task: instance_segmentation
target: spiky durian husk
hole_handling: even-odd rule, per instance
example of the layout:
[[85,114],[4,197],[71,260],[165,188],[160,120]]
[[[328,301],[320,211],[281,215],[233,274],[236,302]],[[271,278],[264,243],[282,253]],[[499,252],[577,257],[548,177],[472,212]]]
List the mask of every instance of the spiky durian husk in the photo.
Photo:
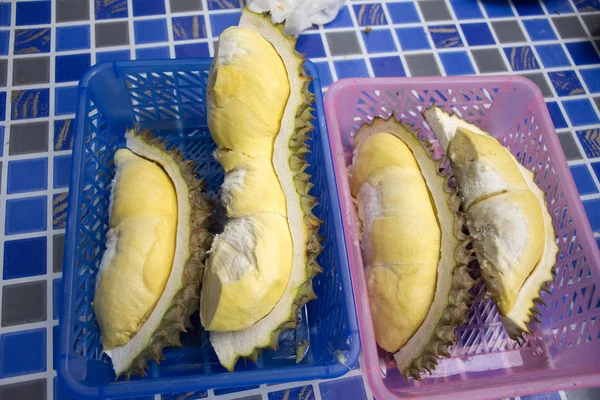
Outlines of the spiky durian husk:
[[458,194],[456,189],[451,182],[453,178],[451,170],[448,166],[449,161],[445,157],[435,158],[435,149],[428,140],[423,139],[422,144],[427,148],[430,158],[438,165],[438,174],[445,178],[444,190],[449,194],[448,207],[455,215],[454,235],[461,241],[455,250],[455,257],[457,264],[452,273],[452,285],[448,298],[448,303],[428,343],[425,347],[420,357],[414,358],[407,368],[401,371],[402,375],[407,379],[411,377],[417,380],[421,380],[421,373],[425,371],[430,373],[437,367],[439,358],[450,356],[450,346],[456,345],[457,339],[455,331],[460,325],[468,322],[467,315],[470,309],[470,304],[473,298],[470,292],[477,282],[471,275],[469,263],[475,259],[473,252],[469,247],[471,240],[466,231],[466,218],[460,210],[461,199]]
[[197,310],[199,296],[198,295],[206,254],[212,241],[212,236],[208,230],[211,223],[211,208],[202,193],[203,183],[194,171],[195,163],[189,160],[184,160],[182,153],[177,149],[168,147],[167,142],[153,135],[149,130],[138,131],[134,129],[134,134],[147,144],[158,148],[170,157],[180,168],[180,172],[188,187],[190,194],[188,200],[192,211],[190,221],[190,238],[189,247],[190,255],[183,269],[182,286],[174,296],[170,306],[162,317],[161,322],[147,346],[142,349],[126,371],[122,373],[129,380],[131,375],[145,376],[149,360],[159,363],[164,359],[162,352],[164,347],[172,346],[181,347],[180,333],[186,332],[186,325],[190,314]]
[[[435,158],[435,151],[433,145],[425,139],[419,141],[419,131],[415,132],[409,126],[403,126],[410,134],[410,140],[415,140],[410,145],[396,132],[395,126],[401,125],[392,115],[387,119],[375,118],[370,125],[363,126],[361,130],[366,127],[373,131],[370,133],[384,132],[396,135],[408,145],[411,149],[423,146],[423,157],[419,156],[413,153],[417,162],[427,162],[433,165],[438,176],[443,177],[443,190],[447,196],[447,206],[453,216],[452,232],[447,232],[448,228],[442,229],[442,235],[450,234],[455,236],[457,244],[453,251],[455,263],[452,269],[452,282],[447,295],[447,302],[428,337],[424,346],[415,354],[409,354],[410,360],[398,365],[401,374],[407,379],[411,377],[420,381],[422,371],[431,372],[437,365],[440,357],[446,357],[450,355],[449,348],[456,343],[455,329],[467,321],[467,315],[472,297],[469,290],[477,283],[470,275],[469,263],[475,258],[469,248],[470,238],[465,233],[466,220],[459,209],[461,202],[456,189],[452,182],[453,178],[446,157]],[[394,356],[399,358],[405,356],[402,352],[412,340],[412,338]],[[430,182],[426,180],[428,188],[431,192]],[[419,334],[422,324],[415,334]],[[435,297],[439,296],[437,289]],[[439,210],[436,210],[439,219]]]
[[[289,164],[294,176],[294,181],[304,214],[304,221],[307,231],[308,242],[306,246],[307,253],[306,272],[306,280],[299,288],[291,307],[288,317],[275,329],[271,331],[269,343],[257,343],[256,347],[250,352],[245,354],[237,354],[235,358],[222,365],[232,371],[239,357],[244,357],[256,362],[265,348],[278,349],[279,336],[284,331],[296,329],[299,310],[308,302],[316,298],[312,284],[312,279],[323,270],[316,260],[322,249],[321,243],[323,239],[318,233],[322,221],[311,212],[317,203],[317,199],[309,193],[313,185],[310,181],[311,175],[305,172],[309,165],[306,160],[306,155],[311,151],[307,142],[311,139],[310,134],[314,127],[310,121],[314,118],[312,114],[314,110],[311,106],[314,101],[314,95],[308,90],[312,78],[307,75],[304,66],[305,55],[295,51],[296,38],[288,36],[283,32],[284,24],[272,24],[268,13],[260,15],[244,9],[244,13],[251,13],[253,17],[264,19],[264,23],[269,24],[277,29],[286,42],[286,46],[293,50],[295,64],[290,71],[297,71],[298,77],[303,83],[301,89],[302,101],[294,112],[295,118],[295,126],[288,145],[290,151]],[[244,14],[242,18],[241,26],[244,19]],[[286,69],[291,67],[286,64]]]

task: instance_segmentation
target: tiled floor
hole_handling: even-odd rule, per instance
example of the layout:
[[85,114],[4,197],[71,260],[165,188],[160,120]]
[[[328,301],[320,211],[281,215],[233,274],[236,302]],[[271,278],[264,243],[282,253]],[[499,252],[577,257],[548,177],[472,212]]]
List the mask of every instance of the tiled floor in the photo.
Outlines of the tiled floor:
[[[110,60],[199,57],[212,55],[216,37],[227,27],[238,22],[240,11],[238,0],[59,0],[0,2],[0,144],[0,256],[3,266],[0,276],[0,399],[23,399],[64,398],[54,392],[58,290],[62,273],[62,255],[77,81],[91,64]],[[490,1],[456,0],[386,1],[359,0],[348,2],[334,22],[305,32],[299,37],[298,48],[316,62],[325,89],[337,79],[360,76],[405,76],[503,73],[525,75],[541,88],[596,236],[600,242],[600,40],[600,2],[596,0]],[[223,399],[369,399],[373,397],[357,369],[341,380],[259,387],[240,392],[223,390],[198,393],[163,395],[162,399],[215,397]],[[592,399],[600,396],[597,390],[554,393],[529,397],[539,399]]]

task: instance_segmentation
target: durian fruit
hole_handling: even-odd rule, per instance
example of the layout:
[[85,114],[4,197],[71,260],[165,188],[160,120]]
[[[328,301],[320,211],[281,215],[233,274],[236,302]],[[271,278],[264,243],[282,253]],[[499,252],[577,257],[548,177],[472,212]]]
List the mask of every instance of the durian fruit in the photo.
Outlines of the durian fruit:
[[376,341],[381,348],[393,354],[400,371],[407,378],[420,379],[422,371],[432,372],[441,356],[449,356],[449,347],[456,342],[455,328],[465,322],[471,298],[469,291],[475,282],[470,276],[467,264],[471,258],[467,240],[462,233],[463,220],[457,216],[460,200],[448,182],[449,178],[439,161],[432,158],[433,152],[431,147],[420,142],[415,135],[392,117],[387,120],[376,118],[371,125],[363,125],[357,133],[353,160],[350,170],[351,191],[356,201],[361,229],[361,244]]
[[117,376],[144,375],[148,360],[161,361],[163,347],[180,345],[179,333],[185,331],[184,323],[191,313],[197,310],[197,300],[204,259],[212,238],[207,229],[211,211],[201,194],[202,182],[193,173],[194,163],[184,160],[176,150],[169,149],[148,131],[129,130],[126,134],[126,148],[117,150],[114,157],[116,171],[111,194],[109,222],[106,245],[97,277],[93,307],[100,328],[103,351],[110,357]]
[[311,213],[317,201],[309,192],[312,186],[305,158],[309,150],[306,143],[311,127],[313,97],[308,88],[310,82],[303,68],[304,58],[294,50],[296,40],[283,34],[283,25],[273,25],[269,17],[244,9],[239,26],[229,28],[221,34],[209,78],[207,93],[209,131],[218,146],[215,156],[226,172],[221,197],[229,218],[222,233],[215,238],[205,274],[201,294],[200,315],[203,326],[210,331],[210,341],[222,365],[229,370],[233,369],[239,357],[247,357],[255,361],[263,348],[277,349],[279,334],[284,330],[296,329],[298,309],[315,297],[312,287],[312,278],[321,270],[315,259],[321,250],[318,232],[321,221]]
[[536,308],[536,303],[541,303],[540,292],[548,282],[553,280],[553,270],[558,249],[551,216],[546,205],[545,194],[534,182],[534,173],[522,166],[505,146],[478,127],[434,107],[424,112],[425,118],[445,150],[452,165],[458,188],[462,196],[469,231],[487,290],[498,308],[504,326],[510,338],[521,341],[524,333],[532,333],[527,323],[538,321],[539,312]]

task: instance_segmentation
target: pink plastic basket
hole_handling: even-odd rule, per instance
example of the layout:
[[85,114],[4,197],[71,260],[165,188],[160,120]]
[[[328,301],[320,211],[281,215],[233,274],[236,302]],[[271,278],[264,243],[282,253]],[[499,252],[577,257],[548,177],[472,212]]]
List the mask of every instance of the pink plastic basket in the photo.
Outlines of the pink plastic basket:
[[[522,77],[486,76],[487,77],[350,79],[337,82],[329,88],[325,98],[326,113],[348,246],[367,380],[377,399],[420,397],[439,398],[496,398],[551,391],[576,386],[587,387],[600,384],[600,255],[540,90],[530,81]],[[536,172],[536,183],[547,192],[546,199],[560,244],[555,282],[551,286],[551,293],[543,296],[546,302],[541,323],[533,325],[534,335],[522,346],[507,337],[494,304],[484,297],[485,289],[481,285],[477,288],[469,323],[456,330],[459,340],[452,352],[452,357],[442,361],[432,376],[426,375],[421,382],[406,382],[386,353],[376,346],[352,201],[347,174],[352,152],[352,139],[360,126],[378,116],[387,117],[393,114],[404,123],[420,130],[423,136],[434,139],[420,113],[433,103],[476,124],[500,140],[529,169]]]

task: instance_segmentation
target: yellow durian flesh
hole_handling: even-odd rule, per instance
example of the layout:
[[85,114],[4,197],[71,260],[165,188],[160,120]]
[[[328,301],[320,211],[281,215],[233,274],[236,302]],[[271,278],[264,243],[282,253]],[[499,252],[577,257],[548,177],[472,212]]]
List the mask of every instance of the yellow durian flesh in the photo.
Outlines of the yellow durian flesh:
[[482,257],[481,267],[484,279],[498,279],[497,284],[489,287],[492,296],[502,314],[507,315],[514,306],[521,287],[541,258],[544,248],[544,223],[540,206],[534,194],[528,190],[519,190],[502,193],[475,204],[466,213],[469,232],[473,240],[476,253]]
[[414,157],[399,157],[398,154],[403,151],[406,146],[394,136],[389,133],[379,133],[376,140],[370,139],[363,140],[357,136],[355,146],[361,150],[355,152],[355,158],[352,164],[352,169],[350,179],[351,192],[352,196],[356,197],[361,187],[368,179],[371,174],[378,169],[393,166],[401,167],[406,166],[414,168],[419,168]]
[[290,274],[293,256],[292,239],[287,218],[286,198],[273,162],[274,146],[290,91],[287,72],[281,59],[271,44],[257,32],[249,28],[231,27],[221,34],[216,55],[209,75],[208,96],[208,117],[210,132],[218,147],[215,156],[226,172],[221,195],[221,200],[230,219],[226,224],[223,233],[215,238],[205,273],[200,305],[200,318],[205,329],[215,332],[239,331],[248,328],[271,312],[285,290]]
[[235,219],[226,224],[224,232],[216,236],[210,261],[211,265],[204,277],[202,296],[207,298],[202,303],[201,315],[205,329],[212,331],[224,331],[244,329],[270,312],[285,290],[292,263],[292,245],[287,222],[284,216],[273,213],[261,213]]
[[102,343],[105,351],[125,344],[134,336],[152,312],[162,294],[171,272],[175,247],[177,220],[177,198],[172,182],[164,171],[154,163],[136,155],[127,149],[120,149],[115,155],[116,176],[113,190],[112,207],[106,252],[101,264],[93,306],[102,334]]
[[253,157],[261,155],[272,156],[275,137],[279,131],[282,116],[290,91],[285,68],[281,59],[270,43],[254,30],[240,27],[230,27],[221,33],[208,83],[208,123],[211,134],[219,148],[232,150],[238,153]]
[[[425,320],[435,294],[437,277],[437,269],[440,256],[441,233],[425,182],[410,150],[397,138],[391,137],[396,141],[395,148],[402,150],[395,154],[400,159],[412,160],[415,167],[388,167],[379,169],[372,173],[367,182],[362,185],[357,197],[360,218],[363,222],[363,248],[366,261],[366,277],[377,344],[388,352],[395,352],[405,345]],[[385,134],[371,135],[367,140],[374,147],[387,146]]]

